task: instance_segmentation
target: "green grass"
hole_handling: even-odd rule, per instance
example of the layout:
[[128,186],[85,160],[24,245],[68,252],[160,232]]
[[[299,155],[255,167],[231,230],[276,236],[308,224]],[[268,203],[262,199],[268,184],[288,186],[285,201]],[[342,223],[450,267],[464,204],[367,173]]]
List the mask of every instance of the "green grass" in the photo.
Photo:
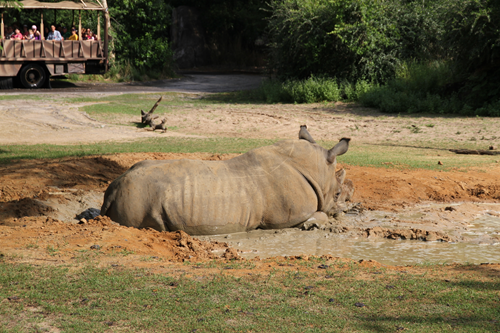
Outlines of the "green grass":
[[169,273],[168,265],[165,273],[156,274],[143,270],[86,267],[79,269],[72,267],[46,267],[0,263],[0,332],[51,331],[55,329],[74,332],[122,331],[129,332],[248,332],[392,332],[403,330],[414,332],[490,332],[500,329],[500,313],[498,293],[500,286],[498,278],[490,277],[475,266],[461,266],[456,268],[462,272],[447,280],[439,276],[440,265],[427,268],[423,274],[382,269],[365,268],[350,264],[348,269],[334,264],[325,269],[310,269],[303,271],[273,270],[268,274],[242,274],[238,277],[225,274],[224,263],[220,263],[221,273],[208,273],[200,269],[190,277]]
[[[374,145],[351,145],[347,154],[337,157],[339,162],[351,165],[381,167],[388,168],[442,170],[445,171],[452,169],[464,169],[470,167],[477,167],[495,164],[497,160],[500,160],[500,156],[470,155],[460,155],[450,152],[446,149],[442,148],[423,148],[430,146],[416,142],[414,146],[384,144]],[[438,161],[442,161],[443,165],[438,165]]]
[[138,115],[140,110],[149,111],[161,95],[163,99],[156,109],[155,114],[171,112],[171,107],[187,106],[198,107],[215,104],[226,103],[234,96],[238,96],[238,93],[219,94],[215,94],[203,97],[196,94],[188,94],[168,92],[159,94],[126,94],[105,96],[100,98],[90,97],[81,97],[68,99],[70,103],[96,103],[81,108],[81,110],[93,115],[112,114],[125,114]]
[[[262,139],[218,138],[198,139],[188,138],[162,137],[158,138],[137,140],[132,142],[108,142],[95,144],[75,145],[12,145],[0,147],[0,164],[5,164],[17,159],[49,159],[69,157],[78,157],[119,153],[140,152],[162,152],[187,153],[204,152],[217,154],[228,153],[244,153],[255,148],[272,144],[278,140]],[[464,168],[476,166],[485,166],[496,163],[500,156],[468,155],[458,155],[450,152],[438,143],[433,147],[429,148],[429,143],[423,142],[415,142],[413,146],[403,145],[399,146],[390,144],[368,145],[351,145],[347,154],[338,157],[339,162],[351,165],[391,168],[442,170],[449,170],[455,168]],[[319,142],[326,148],[330,148],[336,143],[332,142]],[[460,147],[468,148],[466,143]],[[442,161],[443,165],[438,165],[438,161]]]
[[0,95],[0,101],[5,100],[35,100],[50,99],[50,97],[48,96],[39,95],[21,94],[17,94],[13,95]]
[[212,101],[224,101],[232,103],[304,103],[327,102],[335,102],[341,100],[349,101],[358,99],[360,95],[367,91],[372,85],[365,81],[361,81],[353,83],[343,81],[339,83],[337,79],[311,77],[305,80],[291,80],[283,82],[278,80],[264,80],[259,88],[249,91],[245,91],[223,94],[218,94],[214,96],[209,96],[204,99]]
[[175,152],[190,153],[197,152],[220,153],[243,153],[254,148],[274,143],[276,140],[259,139],[221,138],[198,139],[167,137],[162,138],[144,139],[131,142],[107,142],[94,144],[74,145],[50,145],[46,144],[34,145],[11,145],[0,147],[0,164],[5,164],[17,159],[33,159],[50,158],[48,159],[76,156],[80,157],[94,155],[135,152]]

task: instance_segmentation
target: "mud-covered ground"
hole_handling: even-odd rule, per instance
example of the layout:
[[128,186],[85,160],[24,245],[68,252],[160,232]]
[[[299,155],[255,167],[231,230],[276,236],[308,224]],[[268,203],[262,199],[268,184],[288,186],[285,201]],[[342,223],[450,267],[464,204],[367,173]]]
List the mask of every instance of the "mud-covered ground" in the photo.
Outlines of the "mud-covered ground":
[[[321,255],[330,249],[340,257],[353,257],[360,259],[369,259],[374,250],[369,248],[356,254],[349,250],[349,241],[357,240],[386,241],[396,242],[403,238],[416,244],[471,243],[497,252],[500,237],[497,227],[480,237],[474,237],[472,221],[481,216],[500,217],[500,206],[495,204],[500,200],[500,167],[492,168],[488,171],[451,172],[385,169],[343,165],[357,188],[349,206],[357,205],[342,216],[325,223],[308,223],[307,230],[293,229],[278,231],[255,231],[251,233],[205,237],[198,240],[183,233],[161,233],[151,230],[138,230],[119,226],[106,218],[91,220],[93,215],[77,216],[90,208],[99,209],[102,202],[103,194],[109,183],[138,161],[146,159],[173,159],[184,158],[214,160],[228,159],[235,155],[153,153],[122,154],[53,160],[24,160],[0,167],[0,240],[2,252],[44,260],[54,260],[54,254],[61,258],[74,256],[75,251],[89,250],[97,245],[100,251],[111,253],[128,251],[137,255],[166,258],[170,260],[204,260],[223,256],[252,258],[258,256],[262,258],[280,255]],[[230,250],[227,243],[239,251]],[[402,263],[389,260],[385,261],[389,263]],[[445,251],[438,248],[434,251]]]

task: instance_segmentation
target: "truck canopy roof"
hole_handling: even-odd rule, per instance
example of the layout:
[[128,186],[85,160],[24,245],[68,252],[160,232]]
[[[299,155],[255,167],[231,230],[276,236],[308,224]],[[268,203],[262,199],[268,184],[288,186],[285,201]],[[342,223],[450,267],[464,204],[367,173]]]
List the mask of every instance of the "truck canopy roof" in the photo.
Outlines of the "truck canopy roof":
[[40,1],[34,0],[21,0],[17,2],[12,2],[9,4],[4,3],[0,4],[0,8],[9,8],[16,7],[24,9],[53,9],[76,10],[96,10],[103,11],[107,10],[102,5],[99,0],[97,2],[91,1],[73,1],[47,2]]

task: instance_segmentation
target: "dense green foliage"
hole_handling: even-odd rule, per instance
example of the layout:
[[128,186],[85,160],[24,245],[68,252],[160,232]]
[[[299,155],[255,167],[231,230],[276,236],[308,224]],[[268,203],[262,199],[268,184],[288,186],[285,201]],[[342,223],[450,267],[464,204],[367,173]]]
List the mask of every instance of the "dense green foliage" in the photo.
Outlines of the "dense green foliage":
[[[349,81],[348,87],[356,87],[357,82],[364,82],[363,94],[358,94],[364,104],[380,108],[383,112],[421,112],[470,114],[500,116],[500,2],[491,0],[436,0],[422,1],[400,0],[377,1],[361,0],[276,0],[271,3],[272,15],[269,21],[270,53],[270,67],[281,80],[299,80],[293,86],[309,86],[311,91],[321,91],[334,82]],[[315,98],[301,97],[312,93],[288,93],[292,84],[287,81],[279,88],[283,93],[271,93],[282,101],[305,102],[321,100],[336,100],[337,93],[317,93]],[[311,87],[311,79],[302,81],[313,76],[331,78],[323,81],[324,88]],[[353,99],[342,92],[344,98]]]
[[144,0],[138,1],[118,0],[109,2],[110,10],[110,14],[113,19],[112,25],[114,27],[111,33],[114,41],[114,50],[117,60],[123,64],[128,62],[134,68],[146,70],[150,76],[155,74],[159,75],[163,71],[169,73],[172,69],[172,52],[169,46],[169,37],[168,28],[171,18],[171,7],[167,2],[160,0]]
[[355,81],[361,79],[375,80],[381,82],[394,76],[398,64],[405,59],[420,58],[429,58],[442,52],[436,41],[443,28],[438,18],[443,6],[432,7],[436,1],[419,2],[394,0],[390,1],[352,0],[285,0],[272,2],[273,15],[269,20],[269,31],[271,42],[270,65],[279,77],[304,79],[312,75],[322,75]]
[[305,80],[288,80],[284,81],[274,80],[265,80],[262,84],[253,94],[256,99],[264,101],[267,103],[277,103],[281,102],[290,103],[310,103],[326,101],[330,102],[334,102],[342,100],[356,100],[370,89],[371,85],[367,82],[362,80],[352,84],[347,81],[337,82],[337,80],[324,78],[316,78],[312,77]]

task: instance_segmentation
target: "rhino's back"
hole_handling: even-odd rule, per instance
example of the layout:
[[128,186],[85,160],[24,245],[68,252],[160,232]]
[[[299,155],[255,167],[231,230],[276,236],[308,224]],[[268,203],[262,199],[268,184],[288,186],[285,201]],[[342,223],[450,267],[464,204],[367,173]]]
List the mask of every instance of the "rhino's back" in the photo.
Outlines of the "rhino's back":
[[244,231],[257,227],[260,222],[260,217],[262,213],[262,199],[259,189],[261,187],[259,177],[252,177],[250,171],[259,168],[235,168],[227,161],[202,161],[181,160],[169,166],[169,172],[165,173],[165,177],[157,184],[159,192],[163,194],[162,203],[168,230],[175,230],[181,229],[192,234],[211,234]]
[[174,161],[156,161],[140,162],[114,181],[106,192],[104,205],[110,206],[105,213],[117,222],[133,227],[150,227],[161,230],[183,230],[191,234],[211,234],[244,231],[257,227],[262,210],[261,198],[259,194],[258,177],[249,177],[248,168],[236,168],[223,161],[176,160]]

